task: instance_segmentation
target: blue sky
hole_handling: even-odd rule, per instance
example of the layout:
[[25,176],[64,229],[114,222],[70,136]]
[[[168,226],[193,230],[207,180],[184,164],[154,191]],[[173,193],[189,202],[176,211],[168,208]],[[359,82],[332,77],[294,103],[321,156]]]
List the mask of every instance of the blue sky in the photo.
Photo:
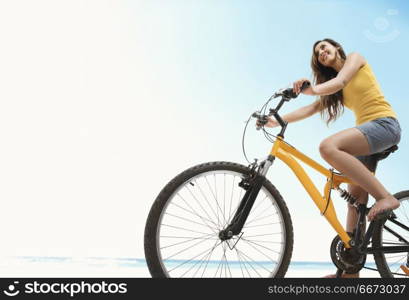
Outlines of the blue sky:
[[[244,122],[252,112],[258,109],[274,91],[299,78],[312,75],[309,65],[313,42],[328,36],[340,42],[347,52],[356,51],[367,57],[386,96],[398,114],[403,132],[400,150],[380,165],[378,176],[391,192],[408,189],[405,175],[409,146],[406,134],[409,122],[405,115],[409,107],[406,94],[408,61],[408,3],[403,1],[282,1],[149,0],[131,1],[96,0],[80,1],[16,1],[0,1],[0,83],[0,135],[2,142],[0,149],[0,197],[4,214],[0,220],[0,232],[7,244],[0,250],[0,254],[67,256],[143,257],[143,230],[150,206],[162,187],[174,176],[192,165],[213,160],[227,160],[246,164],[241,151],[241,139]],[[295,229],[294,260],[329,260],[329,244],[335,233],[327,224],[291,172],[277,160],[268,177],[283,195],[290,209]],[[347,111],[339,120],[328,128],[318,115],[288,127],[286,139],[300,150],[325,165],[317,150],[321,140],[331,134],[354,125],[352,113]],[[271,145],[250,125],[246,142],[249,158],[267,156]],[[285,113],[312,102],[314,98],[302,96],[282,108]],[[322,238],[318,247],[308,248],[310,228],[316,233],[318,227]],[[345,202],[339,199],[336,203],[341,221],[345,220]],[[320,188],[325,182],[312,171],[311,176]]]

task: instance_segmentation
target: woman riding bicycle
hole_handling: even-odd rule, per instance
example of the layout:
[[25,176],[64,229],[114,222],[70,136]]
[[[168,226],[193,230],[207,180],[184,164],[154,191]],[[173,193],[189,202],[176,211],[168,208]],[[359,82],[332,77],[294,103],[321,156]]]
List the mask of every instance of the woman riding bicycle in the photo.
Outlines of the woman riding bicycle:
[[[324,160],[336,169],[353,180],[354,184],[348,184],[348,191],[361,203],[367,203],[369,192],[377,201],[368,214],[368,220],[372,220],[380,213],[398,208],[400,204],[373,175],[376,169],[378,158],[376,154],[399,143],[401,135],[401,131],[396,114],[384,97],[373,73],[370,66],[362,56],[356,52],[346,55],[340,44],[331,39],[324,39],[314,43],[311,62],[314,78],[314,84],[302,91],[302,94],[319,96],[318,100],[311,104],[303,107],[283,116],[283,120],[290,123],[304,119],[320,111],[322,117],[326,116],[327,124],[337,119],[345,106],[353,111],[356,117],[356,127],[350,128],[337,133],[323,140],[319,147],[320,153]],[[346,228],[348,232],[352,232],[356,224],[358,215],[356,209],[348,204],[347,223]],[[293,89],[297,94],[301,92],[301,85],[309,79],[304,78],[294,82]],[[280,126],[275,119],[270,118],[265,126],[270,127]],[[359,273],[355,274],[344,274],[343,277],[359,277]]]

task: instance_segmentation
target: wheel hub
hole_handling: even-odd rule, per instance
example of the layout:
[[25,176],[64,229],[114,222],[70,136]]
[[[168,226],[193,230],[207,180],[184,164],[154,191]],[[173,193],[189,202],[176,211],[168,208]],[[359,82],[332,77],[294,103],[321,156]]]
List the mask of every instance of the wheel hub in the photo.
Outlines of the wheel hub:
[[225,241],[231,239],[233,236],[233,232],[229,230],[222,230],[220,231],[218,237],[219,235],[220,240]]

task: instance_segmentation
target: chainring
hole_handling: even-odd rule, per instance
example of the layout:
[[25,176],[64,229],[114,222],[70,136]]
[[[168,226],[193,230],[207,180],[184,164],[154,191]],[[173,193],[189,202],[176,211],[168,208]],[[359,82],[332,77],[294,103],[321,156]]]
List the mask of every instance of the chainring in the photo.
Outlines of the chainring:
[[344,244],[338,235],[332,241],[330,250],[331,258],[336,267],[346,272],[351,274],[359,272],[364,266],[366,261],[366,254],[358,254],[355,249],[351,248],[345,249]]

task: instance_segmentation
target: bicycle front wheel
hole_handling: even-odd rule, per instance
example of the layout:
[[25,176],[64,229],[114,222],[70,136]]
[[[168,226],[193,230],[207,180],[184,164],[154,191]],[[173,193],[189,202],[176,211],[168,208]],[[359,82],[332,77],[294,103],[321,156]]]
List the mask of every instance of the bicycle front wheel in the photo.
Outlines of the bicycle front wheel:
[[[374,229],[372,245],[375,247],[388,246],[409,246],[409,191],[401,191],[393,196],[400,201],[400,207],[393,211],[396,216],[395,222],[388,220],[380,221]],[[401,264],[409,268],[409,252],[391,253],[387,253],[379,252],[374,254],[374,258],[379,272],[381,276],[386,278],[401,277],[409,277],[401,268]]]
[[152,207],[146,223],[144,243],[146,261],[152,277],[284,277],[291,258],[293,243],[293,231],[291,218],[284,200],[276,188],[267,180],[263,184],[241,233],[227,240],[220,240],[219,234],[231,221],[246,190],[238,185],[242,178],[250,173],[250,169],[242,165],[229,162],[212,162],[195,166],[185,171],[169,182],[159,194]]

